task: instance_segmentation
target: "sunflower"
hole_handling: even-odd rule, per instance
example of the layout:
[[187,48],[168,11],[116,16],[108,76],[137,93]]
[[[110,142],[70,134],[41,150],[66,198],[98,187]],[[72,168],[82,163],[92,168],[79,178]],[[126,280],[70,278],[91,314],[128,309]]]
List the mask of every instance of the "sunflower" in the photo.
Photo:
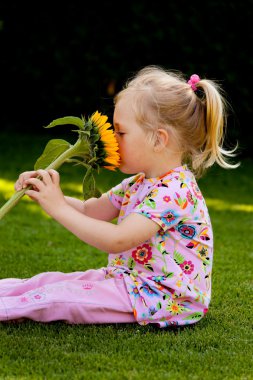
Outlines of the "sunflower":
[[118,144],[114,133],[112,129],[111,130],[111,125],[108,121],[108,117],[106,115],[102,115],[97,111],[92,114],[90,118],[93,128],[94,132],[93,137],[97,131],[99,135],[98,146],[98,158],[102,159],[101,166],[105,168],[110,170],[114,170],[119,167],[120,161],[120,156],[118,152]]
[[[61,125],[73,125],[79,129],[73,131],[78,133],[79,137],[74,145],[62,139],[53,139],[48,142],[42,154],[35,163],[34,170],[43,169],[47,170],[52,169],[57,170],[63,163],[73,163],[81,165],[85,167],[85,173],[83,181],[83,192],[84,198],[95,196],[98,194],[93,173],[96,169],[98,172],[101,167],[111,170],[115,170],[120,164],[120,156],[118,150],[118,144],[114,132],[111,128],[111,124],[108,121],[108,117],[96,111],[87,120],[84,116],[79,117],[71,116],[62,117],[54,120],[44,128],[50,128]],[[25,193],[26,189],[22,189],[14,194],[0,209],[0,220],[15,206]]]

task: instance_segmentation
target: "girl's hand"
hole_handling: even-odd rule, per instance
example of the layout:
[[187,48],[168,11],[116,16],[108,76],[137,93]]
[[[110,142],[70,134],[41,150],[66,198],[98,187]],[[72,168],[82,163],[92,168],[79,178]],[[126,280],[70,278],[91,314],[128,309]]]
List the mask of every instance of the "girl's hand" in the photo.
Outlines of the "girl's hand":
[[[40,169],[34,172],[29,172],[25,176],[26,179],[24,180],[23,185],[27,186],[32,185],[33,189],[29,189],[24,193],[38,203],[39,203],[46,213],[52,216],[58,208],[66,205],[67,203],[62,192],[60,188],[60,177],[58,172],[52,169],[48,171]],[[39,176],[42,179],[35,178]]]
[[25,185],[25,181],[29,179],[29,178],[33,178],[37,177],[37,172],[35,171],[27,171],[20,174],[19,177],[14,186],[15,190],[15,191],[19,191],[28,186],[27,185],[26,183]]

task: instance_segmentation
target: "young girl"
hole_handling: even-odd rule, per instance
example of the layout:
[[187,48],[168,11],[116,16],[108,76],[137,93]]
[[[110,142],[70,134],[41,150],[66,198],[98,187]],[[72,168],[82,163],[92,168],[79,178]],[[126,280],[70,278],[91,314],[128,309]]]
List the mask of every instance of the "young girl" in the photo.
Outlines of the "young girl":
[[[120,169],[123,173],[131,175],[99,198],[93,198],[83,201],[62,195],[58,172],[41,170],[22,173],[15,185],[16,190],[33,184],[33,190],[27,190],[26,194],[39,204],[45,212],[86,243],[108,253],[108,265],[103,268],[71,273],[49,272],[39,274],[29,279],[0,279],[0,321],[27,319],[43,322],[59,320],[75,324],[124,323],[154,324],[160,327],[191,324],[201,320],[208,310],[211,294],[211,278],[213,255],[213,231],[207,207],[195,178],[201,175],[206,168],[216,163],[225,168],[237,167],[228,163],[225,158],[233,155],[234,150],[226,151],[222,146],[226,118],[225,103],[220,87],[214,82],[194,75],[187,82],[181,73],[169,72],[160,67],[148,66],[139,71],[116,96],[113,123],[118,142],[121,159]],[[110,222],[117,217],[117,225]],[[38,174],[43,180],[37,179]]]

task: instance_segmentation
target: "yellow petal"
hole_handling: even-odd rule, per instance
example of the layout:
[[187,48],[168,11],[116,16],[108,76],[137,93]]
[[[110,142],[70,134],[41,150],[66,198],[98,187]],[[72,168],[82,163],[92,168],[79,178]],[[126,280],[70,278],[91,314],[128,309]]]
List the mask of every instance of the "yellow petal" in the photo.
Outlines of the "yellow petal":
[[96,122],[97,126],[100,127],[104,125],[108,119],[109,118],[105,115],[101,115],[103,116],[100,116],[99,120]]
[[100,133],[104,133],[104,131],[107,131],[109,127],[110,129],[111,125],[110,123],[105,123],[105,124],[99,127],[99,129]]
[[98,128],[98,132],[100,136],[100,140],[103,146],[102,151],[104,155],[104,152],[106,156],[104,159],[104,163],[110,164],[110,166],[106,165],[102,166],[110,170],[115,170],[120,164],[119,146],[114,132],[111,128],[111,123],[107,122],[108,118],[106,115],[102,115],[97,111],[92,114],[91,119],[92,125]]
[[96,112],[92,114],[91,118],[92,122],[96,123],[99,119],[101,114],[101,112],[100,114],[97,110]]

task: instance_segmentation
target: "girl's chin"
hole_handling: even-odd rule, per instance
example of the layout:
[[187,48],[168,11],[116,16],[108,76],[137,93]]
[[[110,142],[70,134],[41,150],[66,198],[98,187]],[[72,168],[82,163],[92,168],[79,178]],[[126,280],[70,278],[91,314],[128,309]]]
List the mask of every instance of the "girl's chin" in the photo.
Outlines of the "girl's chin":
[[119,169],[120,171],[125,174],[135,174],[139,172],[133,169],[128,168],[123,165],[121,166],[120,164]]
[[139,168],[135,167],[134,166],[136,165],[130,166],[129,166],[122,161],[121,162],[121,163],[119,167],[119,169],[122,173],[127,174],[136,174],[140,172]]

